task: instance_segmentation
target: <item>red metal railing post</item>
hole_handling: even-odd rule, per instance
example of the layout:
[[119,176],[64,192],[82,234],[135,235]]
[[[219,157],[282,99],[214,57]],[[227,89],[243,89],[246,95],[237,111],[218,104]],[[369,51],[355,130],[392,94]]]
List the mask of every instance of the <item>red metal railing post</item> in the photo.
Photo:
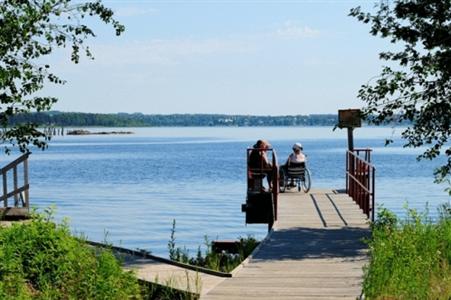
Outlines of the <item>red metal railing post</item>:
[[349,194],[349,151],[347,151],[346,154],[346,177],[345,175],[346,179],[346,194]]
[[273,189],[272,190],[274,202],[274,219],[277,220],[278,216],[278,204],[279,180],[278,175],[279,177],[277,156],[275,151],[273,148],[272,153],[272,162],[273,172],[272,181],[273,179],[272,185]]
[[[354,149],[354,151],[347,151],[346,160],[346,190],[348,194],[359,206],[366,215],[374,221],[375,191],[375,167],[370,163],[371,157],[371,149]],[[365,153],[362,159],[360,156],[361,152]]]

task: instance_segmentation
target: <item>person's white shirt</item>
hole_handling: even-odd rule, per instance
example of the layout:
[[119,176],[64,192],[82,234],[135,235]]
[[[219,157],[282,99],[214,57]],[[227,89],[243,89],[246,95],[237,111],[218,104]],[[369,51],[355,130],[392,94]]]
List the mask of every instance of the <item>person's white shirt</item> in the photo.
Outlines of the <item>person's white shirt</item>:
[[305,155],[301,152],[297,153],[291,153],[288,158],[288,162],[295,163],[300,163],[305,162],[306,158]]

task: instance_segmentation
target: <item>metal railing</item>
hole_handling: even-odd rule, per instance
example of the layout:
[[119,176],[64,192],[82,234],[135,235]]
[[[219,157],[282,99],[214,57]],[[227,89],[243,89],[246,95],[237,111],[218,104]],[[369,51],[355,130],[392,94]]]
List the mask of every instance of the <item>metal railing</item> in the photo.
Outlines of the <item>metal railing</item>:
[[[24,208],[29,209],[29,194],[28,171],[28,160],[29,154],[27,153],[21,156],[1,169],[1,171],[3,182],[3,193],[0,199],[3,203],[3,208],[9,208],[8,201],[9,198],[14,197],[14,205],[13,207],[17,208],[21,207]],[[12,169],[13,190],[9,192],[8,179],[8,175]],[[23,180],[19,187],[18,169],[21,164],[23,167]]]
[[369,218],[374,222],[375,194],[375,168],[371,163],[371,149],[355,149],[352,151],[347,150],[346,161],[346,192],[359,206],[367,216]]

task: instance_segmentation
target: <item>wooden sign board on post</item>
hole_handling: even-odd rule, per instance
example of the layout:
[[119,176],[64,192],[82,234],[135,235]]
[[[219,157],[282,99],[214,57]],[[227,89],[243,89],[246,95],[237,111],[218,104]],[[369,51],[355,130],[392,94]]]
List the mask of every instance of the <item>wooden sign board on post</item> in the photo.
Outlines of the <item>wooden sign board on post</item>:
[[354,147],[353,136],[353,129],[359,127],[361,127],[361,113],[359,109],[347,109],[343,110],[339,110],[338,121],[338,127],[341,128],[347,128],[348,134],[348,150],[353,151]]
[[344,110],[339,110],[338,121],[338,127],[341,128],[354,128],[361,127],[361,113],[359,109],[346,109]]

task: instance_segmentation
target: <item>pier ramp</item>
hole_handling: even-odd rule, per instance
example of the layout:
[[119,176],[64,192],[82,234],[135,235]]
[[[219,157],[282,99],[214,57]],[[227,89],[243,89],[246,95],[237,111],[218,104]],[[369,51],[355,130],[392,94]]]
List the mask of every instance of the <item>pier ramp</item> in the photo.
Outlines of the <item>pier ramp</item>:
[[362,288],[363,267],[368,261],[366,244],[361,240],[370,235],[368,218],[349,196],[330,190],[313,190],[308,194],[289,191],[279,195],[278,214],[278,219],[271,231],[251,257],[235,270],[232,277],[224,279],[206,293],[201,295],[201,299],[209,300],[232,299],[322,299],[355,299],[360,297]]

